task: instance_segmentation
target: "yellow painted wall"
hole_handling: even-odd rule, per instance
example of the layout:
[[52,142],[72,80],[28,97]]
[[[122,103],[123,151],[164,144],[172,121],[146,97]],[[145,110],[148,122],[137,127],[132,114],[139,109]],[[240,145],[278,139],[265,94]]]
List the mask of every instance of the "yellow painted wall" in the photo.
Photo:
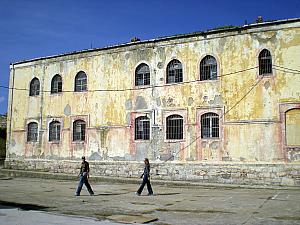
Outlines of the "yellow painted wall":
[[[290,103],[300,103],[300,77],[284,67],[300,71],[300,22],[291,23],[214,33],[209,33],[205,36],[184,37],[117,47],[25,62],[11,66],[11,85],[14,76],[14,91],[10,93],[11,127],[7,154],[8,158],[20,157],[53,158],[67,159],[80,157],[84,154],[88,156],[96,155],[105,160],[137,160],[145,156],[160,159],[162,155],[175,154],[177,160],[194,160],[219,161],[226,160],[255,162],[260,161],[283,161],[285,157],[283,149],[284,134],[280,117],[279,104]],[[140,115],[150,114],[152,125],[154,122],[154,110],[157,127],[155,146],[151,141],[134,141],[133,115],[136,113]],[[220,138],[213,140],[202,140],[199,136],[199,123],[201,113],[216,110],[220,117]],[[184,116],[184,140],[177,142],[165,141],[165,118],[171,112]],[[189,82],[199,80],[199,67],[201,59],[207,55],[213,55],[218,61],[218,80]],[[183,68],[183,84],[165,85],[167,64],[173,59],[181,61]],[[141,63],[145,63],[150,67],[151,85],[147,90],[134,87],[134,77],[135,69]],[[261,50],[267,48],[271,53],[274,67],[272,76],[263,77],[258,75],[258,55]],[[87,126],[87,137],[85,143],[72,143],[72,122],[79,116],[86,118]],[[60,143],[48,143],[48,124],[54,117],[62,120],[62,134]],[[40,138],[38,144],[26,143],[26,134],[27,124],[31,121],[39,122]],[[73,93],[75,75],[81,70],[87,74],[88,92]],[[63,93],[50,95],[51,80],[55,74],[61,74],[63,82]],[[29,89],[29,83],[36,76],[41,84],[41,95],[30,98],[29,91],[16,89]],[[299,132],[299,123],[288,123],[288,133]],[[296,134],[290,135],[287,144],[300,145]],[[293,121],[291,113],[287,113],[287,121]],[[191,143],[186,149],[180,150]]]

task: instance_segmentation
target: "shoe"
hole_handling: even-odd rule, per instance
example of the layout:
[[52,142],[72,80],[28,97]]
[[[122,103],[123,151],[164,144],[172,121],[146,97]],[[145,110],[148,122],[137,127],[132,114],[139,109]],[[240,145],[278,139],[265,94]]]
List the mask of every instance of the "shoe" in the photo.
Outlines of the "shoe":
[[75,194],[75,196],[81,196],[79,194]]
[[153,196],[154,194],[153,193],[149,194],[151,193],[148,193],[148,196]]
[[142,195],[141,194],[137,192],[135,194],[138,196]]
[[90,196],[94,196],[94,193],[90,193]]

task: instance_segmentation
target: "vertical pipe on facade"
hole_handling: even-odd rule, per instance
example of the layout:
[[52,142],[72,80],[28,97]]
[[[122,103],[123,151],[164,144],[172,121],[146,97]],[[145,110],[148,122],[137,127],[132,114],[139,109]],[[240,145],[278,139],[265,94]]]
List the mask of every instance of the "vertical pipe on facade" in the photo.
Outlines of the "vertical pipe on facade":
[[[43,142],[41,138],[44,137],[43,124],[43,112],[44,96],[44,87],[45,71],[45,65],[43,65],[43,71],[41,80],[42,82],[40,84],[40,94],[41,98],[39,99],[41,99],[40,104],[40,121],[39,138],[38,136],[39,140],[38,141],[40,150],[42,151],[42,149],[43,145],[42,147]],[[47,127],[47,124],[46,125]],[[41,155],[41,152],[40,153]]]
[[14,87],[15,71],[14,65],[15,64],[11,63],[11,68],[12,78],[10,87],[9,87],[11,91],[10,98],[10,105],[8,110],[9,112],[9,132],[7,136],[6,149],[6,158],[8,158],[8,149],[11,142],[12,134],[11,130],[12,124],[12,111],[13,103]]

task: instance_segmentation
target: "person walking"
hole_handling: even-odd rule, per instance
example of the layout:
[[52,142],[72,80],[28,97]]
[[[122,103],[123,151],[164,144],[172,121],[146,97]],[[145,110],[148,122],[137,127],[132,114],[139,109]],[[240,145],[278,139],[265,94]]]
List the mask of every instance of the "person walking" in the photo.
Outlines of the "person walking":
[[75,196],[80,196],[80,194],[83,184],[86,186],[88,191],[91,196],[95,194],[94,193],[88,181],[90,169],[89,168],[89,163],[85,160],[85,156],[82,156],[82,161],[79,175],[78,175],[80,178],[78,186],[76,191]]
[[142,173],[141,178],[143,178],[143,180],[140,187],[139,188],[136,193],[136,195],[140,196],[142,192],[145,185],[147,184],[148,194],[149,195],[153,195],[153,191],[150,183],[150,164],[148,158],[145,158],[144,161],[145,165],[143,175]]

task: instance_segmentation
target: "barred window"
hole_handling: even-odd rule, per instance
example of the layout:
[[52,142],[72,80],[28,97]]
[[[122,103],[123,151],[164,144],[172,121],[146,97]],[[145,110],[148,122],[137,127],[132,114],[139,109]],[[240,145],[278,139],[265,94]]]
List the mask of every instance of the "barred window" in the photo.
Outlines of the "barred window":
[[149,140],[150,138],[150,119],[146,116],[142,116],[135,119],[135,140]]
[[32,122],[28,124],[27,131],[27,142],[37,142],[38,134],[38,124],[36,122]]
[[219,137],[219,118],[218,114],[212,113],[206,113],[201,116],[201,138],[212,138]]
[[260,52],[259,57],[259,75],[270,74],[272,74],[272,59],[270,51],[266,50],[268,49],[264,49]]
[[183,77],[182,66],[181,62],[178,60],[174,59],[168,64],[167,69],[167,83],[178,83],[183,81]]
[[56,75],[52,78],[51,85],[51,93],[58,93],[62,92],[62,80],[61,76],[57,74],[58,75]]
[[150,70],[148,65],[144,63],[141,63],[137,68],[135,72],[135,86],[148,85],[150,85]]
[[212,56],[211,55],[207,55],[201,60],[200,65],[200,80],[216,80],[217,78],[217,63],[216,59]]
[[87,89],[87,77],[85,72],[81,71],[79,72],[78,72],[75,78],[75,92],[79,92],[86,91]]
[[59,141],[60,139],[60,131],[61,127],[60,122],[56,121],[52,121],[49,125],[49,141]]
[[77,120],[73,122],[73,141],[84,141],[85,139],[85,131],[86,125],[85,121],[81,120]]
[[183,139],[183,117],[179,115],[171,115],[166,118],[166,139]]
[[32,96],[38,96],[40,91],[40,83],[38,78],[33,78],[30,83],[30,91],[29,95]]

